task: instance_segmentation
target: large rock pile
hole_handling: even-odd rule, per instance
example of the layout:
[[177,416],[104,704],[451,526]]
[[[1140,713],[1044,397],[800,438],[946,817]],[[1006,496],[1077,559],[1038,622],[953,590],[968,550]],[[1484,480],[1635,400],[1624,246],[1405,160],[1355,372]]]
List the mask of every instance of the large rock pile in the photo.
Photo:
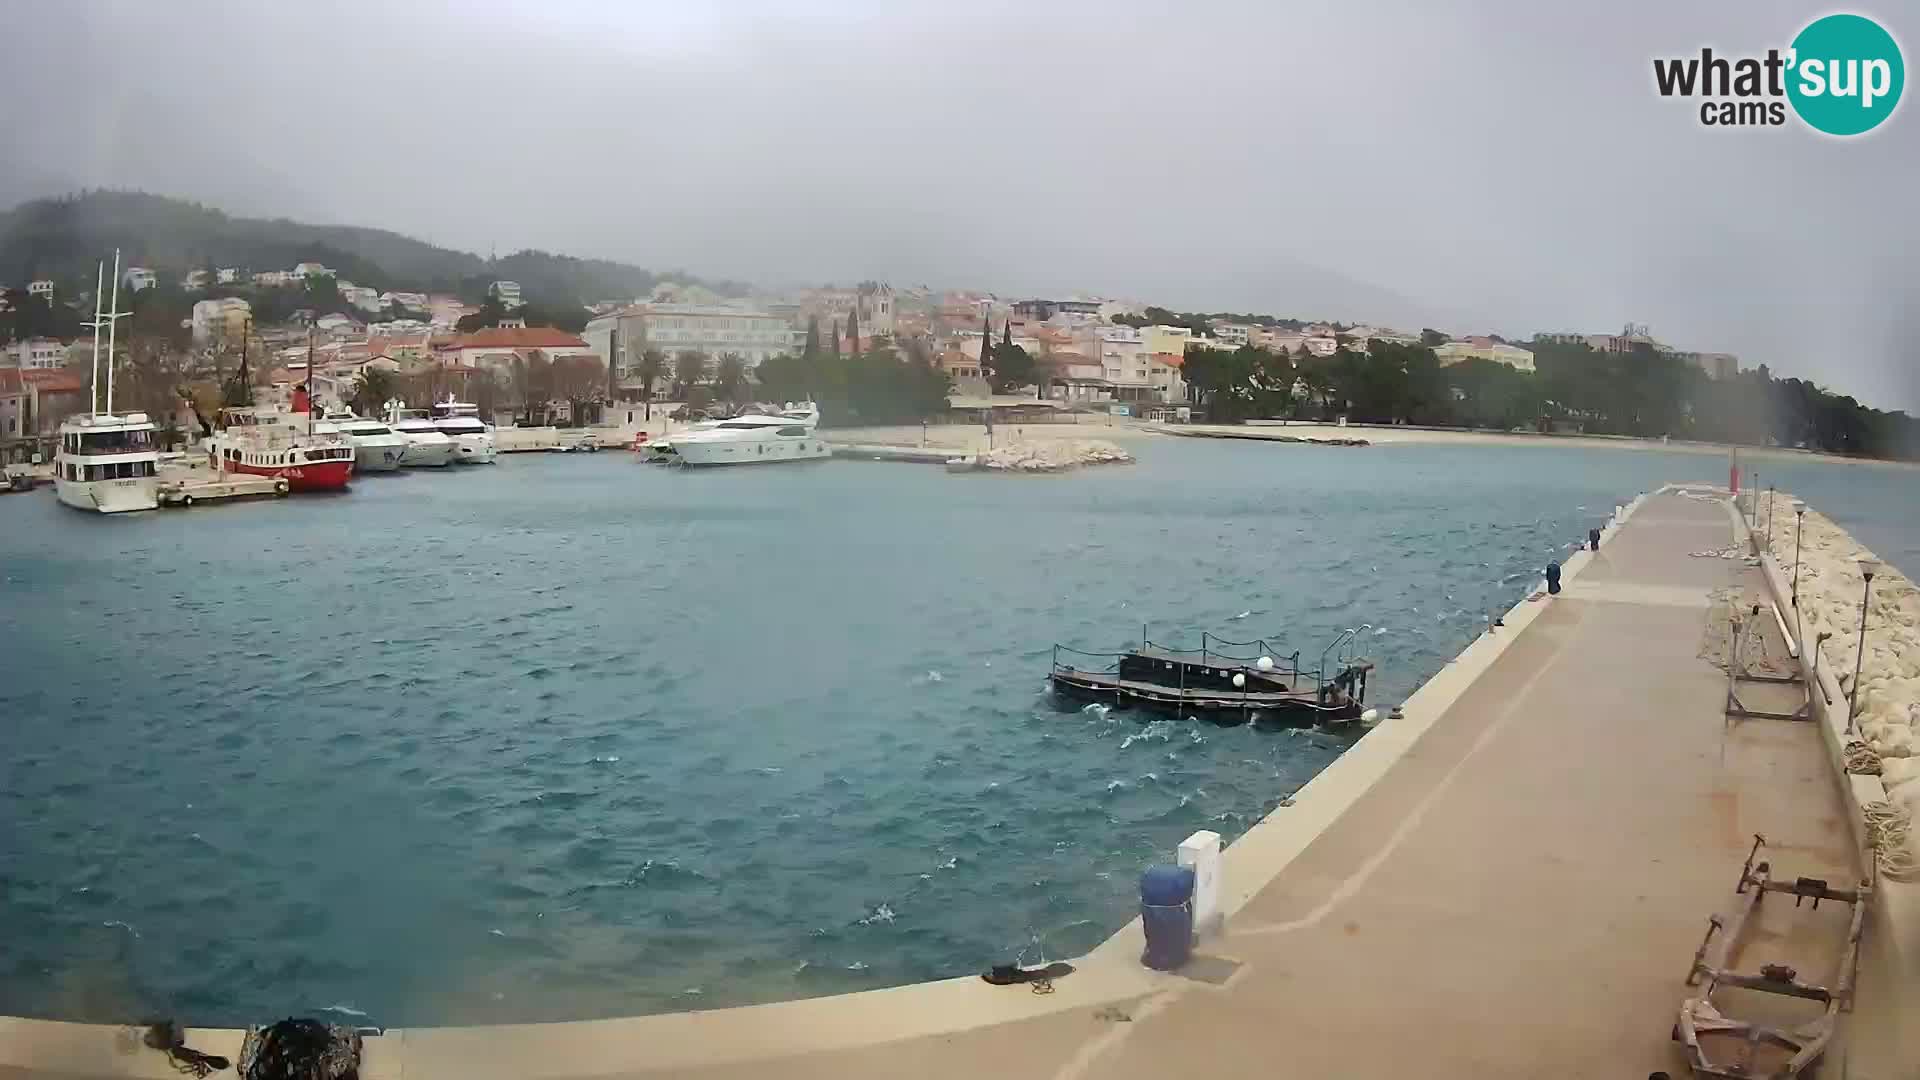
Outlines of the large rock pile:
[[1118,446],[1102,440],[1081,440],[1061,439],[1018,443],[993,449],[979,455],[975,460],[976,467],[996,471],[1027,472],[1055,472],[1076,468],[1083,465],[1133,463],[1133,457]]

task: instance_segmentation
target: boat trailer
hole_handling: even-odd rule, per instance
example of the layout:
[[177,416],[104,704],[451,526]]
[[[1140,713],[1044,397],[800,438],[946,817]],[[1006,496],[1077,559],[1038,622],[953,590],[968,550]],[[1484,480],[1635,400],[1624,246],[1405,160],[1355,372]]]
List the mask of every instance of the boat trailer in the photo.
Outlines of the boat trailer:
[[[1770,861],[1754,861],[1767,841],[1757,833],[1735,891],[1747,899],[1728,920],[1714,914],[1693,960],[1685,983],[1704,989],[1683,1003],[1671,1036],[1682,1044],[1693,1075],[1734,1080],[1774,1080],[1799,1076],[1819,1061],[1827,1049],[1841,1011],[1851,1011],[1858,951],[1871,889],[1864,881],[1858,888],[1833,888],[1823,879],[1799,877],[1790,882],[1773,880]],[[1730,967],[1741,946],[1741,936],[1769,893],[1794,894],[1796,908],[1809,899],[1815,911],[1823,899],[1851,904],[1851,918],[1833,989],[1801,981],[1795,969],[1783,963],[1764,963],[1757,974],[1740,973]],[[1728,1018],[1712,999],[1722,988],[1734,988],[1818,1002],[1826,1007],[1819,1017],[1790,1029]],[[1729,1041],[1735,1045],[1729,1057],[1713,1058],[1702,1039],[1714,1041],[1716,1052]],[[1760,1060],[1764,1050],[1772,1060]]]

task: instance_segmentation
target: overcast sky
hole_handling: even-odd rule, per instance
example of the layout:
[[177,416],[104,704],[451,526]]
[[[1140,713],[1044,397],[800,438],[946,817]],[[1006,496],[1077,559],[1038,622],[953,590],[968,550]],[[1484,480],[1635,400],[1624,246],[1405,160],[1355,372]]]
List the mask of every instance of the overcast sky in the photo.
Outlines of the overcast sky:
[[[1112,294],[1180,307],[1439,326],[1456,332],[1611,331],[1630,319],[1679,347],[1730,351],[1887,406],[1920,412],[1919,118],[1910,102],[1874,135],[1840,142],[1799,127],[1716,130],[1700,126],[1695,106],[1654,95],[1651,57],[1784,46],[1826,3],[1252,2],[1241,4],[766,4],[524,3],[242,4],[1,1],[7,32],[0,48],[0,195],[109,184],[197,198],[233,211],[380,226],[482,253],[533,247],[775,284],[876,279],[1013,293]],[[1920,39],[1920,13],[1904,5],[1864,9],[1909,43]]]

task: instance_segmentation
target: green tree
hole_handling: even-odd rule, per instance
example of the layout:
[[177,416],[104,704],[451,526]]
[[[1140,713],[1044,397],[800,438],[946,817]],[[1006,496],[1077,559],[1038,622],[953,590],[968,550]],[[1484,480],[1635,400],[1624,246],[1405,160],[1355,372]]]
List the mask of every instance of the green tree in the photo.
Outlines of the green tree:
[[816,364],[820,356],[819,322],[817,314],[809,316],[801,357],[810,365]]
[[715,379],[717,396],[721,400],[732,402],[742,402],[747,392],[747,366],[743,357],[735,351],[721,354],[717,363]]
[[855,306],[849,310],[846,322],[848,347],[849,354],[857,354],[861,352],[861,346],[857,306],[857,302]]
[[684,350],[675,355],[674,376],[678,396],[684,401],[692,388],[705,383],[709,377],[711,366],[710,358],[706,353],[696,350]]
[[356,381],[353,395],[350,403],[353,409],[362,416],[383,417],[386,403],[394,397],[396,388],[393,375],[385,369],[368,364],[363,365]]
[[651,403],[655,388],[665,369],[665,355],[660,349],[648,347],[642,351],[637,367],[637,374],[642,383],[642,392],[646,419],[651,420]]
[[992,344],[990,321],[988,317],[983,316],[980,350],[978,358],[981,376],[992,384],[994,379],[994,352]]
[[990,380],[995,392],[1006,394],[1034,383],[1037,375],[1037,366],[1034,360],[1023,347],[1011,344],[1004,344],[993,348],[994,361]]

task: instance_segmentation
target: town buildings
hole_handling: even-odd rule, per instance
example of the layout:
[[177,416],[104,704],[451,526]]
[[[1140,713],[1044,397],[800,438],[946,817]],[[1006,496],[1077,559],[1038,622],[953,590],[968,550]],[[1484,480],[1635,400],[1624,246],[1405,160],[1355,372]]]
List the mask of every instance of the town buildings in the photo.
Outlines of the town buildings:
[[196,344],[203,345],[221,341],[237,341],[246,333],[252,317],[251,306],[248,301],[235,297],[228,297],[198,301],[193,306],[190,319],[192,339]]
[[1470,358],[1483,359],[1504,364],[1517,370],[1529,372],[1535,371],[1534,355],[1531,351],[1484,336],[1473,336],[1464,339],[1450,340],[1435,348],[1434,353],[1442,366],[1449,366]]
[[674,359],[682,352],[700,352],[715,361],[728,354],[739,355],[749,368],[793,348],[792,327],[787,320],[771,313],[742,306],[670,304],[637,304],[591,320],[583,333],[588,348],[611,366],[620,390],[642,390],[638,367],[644,350],[655,349],[664,355],[663,377],[672,378]]
[[136,292],[155,287],[157,283],[157,275],[152,269],[141,267],[129,267],[123,272],[122,279],[123,286],[132,291]]
[[25,371],[42,370],[57,370],[65,365],[68,346],[63,342],[49,338],[31,338],[13,343],[4,351],[6,366]]
[[498,300],[503,309],[511,310],[523,306],[521,286],[517,282],[505,280],[496,280],[489,287],[489,295]]

